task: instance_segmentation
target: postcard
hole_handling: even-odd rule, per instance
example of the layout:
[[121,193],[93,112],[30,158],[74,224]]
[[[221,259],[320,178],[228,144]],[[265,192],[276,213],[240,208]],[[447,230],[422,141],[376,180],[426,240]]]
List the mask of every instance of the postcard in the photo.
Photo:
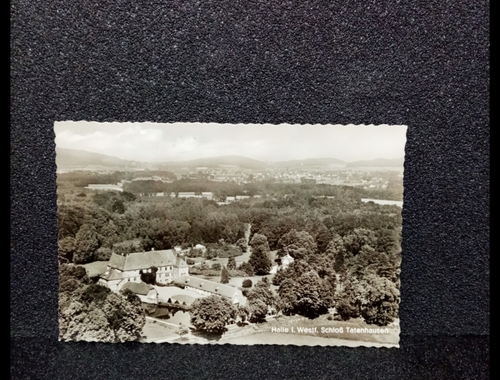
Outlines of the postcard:
[[407,126],[397,125],[327,125],[179,123],[105,123],[86,121],[61,121],[54,124],[56,138],[58,245],[59,291],[58,321],[61,341],[126,342],[200,344],[399,347],[399,320],[404,158]]

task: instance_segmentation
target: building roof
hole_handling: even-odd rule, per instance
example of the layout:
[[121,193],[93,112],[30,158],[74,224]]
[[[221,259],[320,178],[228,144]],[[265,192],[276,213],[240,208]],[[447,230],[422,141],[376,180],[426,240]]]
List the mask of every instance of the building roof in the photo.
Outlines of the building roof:
[[129,289],[130,290],[135,294],[146,295],[148,294],[150,290],[154,289],[152,285],[149,285],[144,282],[139,282],[141,283],[135,282],[127,282],[122,286],[121,290]]
[[185,301],[187,305],[191,305],[197,298],[200,298],[200,294],[196,293],[194,290],[184,289],[174,286],[155,286],[158,296],[158,300],[161,302],[168,302],[169,298],[174,303],[177,299],[181,303]]
[[239,290],[231,286],[191,276],[182,276],[174,280],[175,283],[185,286],[189,286],[198,289],[206,291],[214,294],[218,294],[228,298],[232,298],[237,292]]
[[117,280],[121,280],[123,278],[120,272],[119,272],[114,269],[109,269],[111,270],[107,271],[100,276],[103,279],[107,281]]
[[151,266],[159,267],[168,266],[170,265],[180,267],[186,267],[187,265],[185,261],[177,256],[177,254],[172,250],[161,250],[157,251],[151,251],[132,253],[123,256],[113,253],[110,258],[108,265],[113,268],[123,271],[146,269],[153,267]]

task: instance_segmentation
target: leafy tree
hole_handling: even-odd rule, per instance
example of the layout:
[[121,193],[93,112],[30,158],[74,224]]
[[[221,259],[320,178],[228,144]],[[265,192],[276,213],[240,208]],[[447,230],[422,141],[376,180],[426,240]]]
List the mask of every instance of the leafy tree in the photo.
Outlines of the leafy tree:
[[[78,269],[71,269],[60,266],[60,285],[64,289],[59,295],[59,322],[60,340],[76,340],[114,342],[125,342],[139,339],[145,322],[145,316],[140,301],[136,295],[115,293],[111,292],[108,288],[95,284],[89,284],[84,268]],[[67,286],[69,282],[78,281],[78,287],[73,289],[68,294]]]
[[249,276],[253,276],[254,274],[254,269],[252,265],[248,262],[245,262],[241,263],[238,269],[244,272]]
[[326,306],[322,296],[322,283],[320,278],[315,271],[310,271],[299,277],[295,285],[296,301],[294,309],[297,313],[310,318],[314,318],[325,312],[326,312]]
[[279,268],[273,277],[272,281],[273,285],[278,286],[280,286],[281,283],[288,278],[286,270]]
[[237,315],[242,323],[243,323],[248,319],[251,314],[251,311],[249,307],[245,305],[238,305],[237,310]]
[[191,313],[191,323],[196,329],[211,332],[221,333],[225,331],[226,327],[225,327],[236,315],[236,311],[227,299],[214,295],[206,297],[199,298],[192,304]]
[[276,298],[273,292],[270,288],[270,283],[264,280],[265,278],[262,280],[257,282],[251,291],[248,292],[247,297],[248,301],[251,302],[257,300],[261,300],[266,305],[271,307],[275,304]]
[[252,280],[250,279],[246,279],[242,281],[242,287],[245,288],[251,288],[252,286]]
[[255,322],[264,320],[267,314],[268,310],[268,306],[265,302],[260,299],[254,299],[249,302],[249,306],[251,318],[250,318],[252,322]]
[[70,265],[66,264],[59,265],[59,290],[60,294],[65,293],[69,294],[78,289],[81,289],[84,285],[88,285],[92,283],[86,272],[85,268],[81,266]]
[[253,247],[261,245],[268,245],[267,237],[264,235],[256,233],[251,240],[249,244],[250,244],[251,247]]
[[131,202],[136,200],[136,196],[130,192],[124,191],[120,193],[121,198],[125,201],[127,202]]
[[263,235],[255,234],[251,241],[252,251],[250,256],[249,263],[253,267],[255,275],[263,275],[268,274],[271,268],[272,263],[269,257],[270,250],[267,242],[267,238]]
[[341,273],[345,273],[346,269],[346,265],[345,261],[346,255],[346,251],[343,240],[341,236],[337,234],[333,238],[328,244],[325,254],[331,264],[336,272]]
[[220,270],[222,270],[222,266],[221,264],[216,262],[215,264],[214,262],[211,266],[211,269],[219,271]]
[[336,282],[336,276],[334,275],[332,276],[328,276],[322,279],[321,284],[321,292],[320,292],[325,308],[331,308],[335,307],[337,301]]
[[105,222],[98,230],[98,237],[100,246],[108,248],[112,248],[114,243],[119,242],[120,238],[118,230],[116,226],[112,220]]
[[334,263],[329,258],[319,254],[314,254],[308,257],[308,262],[314,271],[315,270],[322,279],[326,277],[330,278],[335,277]]
[[309,253],[307,249],[303,247],[300,247],[294,244],[290,244],[282,249],[280,253],[284,256],[289,255],[295,259],[295,260],[306,259]]
[[278,254],[280,257],[286,255],[287,253],[295,259],[302,259],[307,257],[308,255],[316,253],[317,249],[316,243],[313,238],[308,232],[304,231],[297,232],[294,228],[287,233],[282,236],[278,243],[280,247]]
[[217,251],[209,247],[208,247],[206,251],[205,252],[204,257],[206,260],[210,260],[213,259],[217,257]]
[[108,248],[102,247],[98,248],[95,255],[95,259],[98,261],[107,261],[110,259],[112,252],[112,250]]
[[124,203],[122,199],[114,199],[112,202],[111,207],[111,211],[119,214],[123,214],[125,211],[125,207]]
[[399,266],[400,264],[399,255],[382,253],[367,245],[364,245],[361,249],[358,255],[350,259],[348,265],[348,275],[353,276],[359,279],[362,279],[366,276],[372,274],[380,277],[384,277],[393,282],[397,282],[399,275]]
[[94,256],[96,251],[99,247],[99,243],[96,231],[90,224],[83,224],[80,228],[75,238],[75,247],[74,262],[77,264],[82,264],[94,261]]
[[355,288],[357,284],[357,280],[354,279],[345,281],[342,285],[342,290],[338,301],[335,307],[337,312],[343,320],[348,320],[352,318],[356,318],[360,316],[360,301],[356,292]]
[[381,326],[385,326],[392,322],[397,318],[399,305],[400,295],[399,291],[394,283],[385,278],[374,275],[370,275],[360,282],[360,287],[359,296],[361,307],[361,315],[367,323]]
[[63,259],[66,263],[68,262],[72,262],[73,260],[73,256],[76,250],[75,238],[71,237],[72,236],[68,236],[58,241],[58,256]]
[[258,246],[253,248],[252,249],[252,253],[249,260],[249,264],[254,268],[254,273],[257,275],[263,275],[268,274],[271,268],[272,264],[271,260],[269,258],[269,250],[266,250],[264,246]]
[[149,272],[144,272],[141,270],[139,271],[140,275],[141,281],[146,283],[147,284],[155,285],[156,283],[156,277],[158,269],[157,267],[153,266],[152,265]]
[[288,278],[281,282],[279,287],[278,292],[280,299],[281,310],[285,314],[290,314],[294,312],[295,306],[297,302],[297,297],[295,289],[296,287],[295,282],[291,279]]
[[63,204],[58,207],[58,211],[57,215],[58,219],[57,223],[58,227],[58,236],[59,240],[69,236],[71,237],[75,237],[81,227],[85,222],[86,217],[88,217],[89,211],[88,207],[84,205],[78,204],[66,205],[68,204]]
[[[304,273],[295,279],[288,278],[281,282],[278,292],[281,300],[281,309],[285,314],[296,313],[310,318],[314,318],[325,312],[331,302],[331,298],[325,299],[324,291],[329,290],[315,271],[311,270]],[[331,292],[325,295],[330,296]]]
[[220,282],[223,284],[225,284],[229,282],[230,276],[229,272],[225,266],[223,266],[221,272],[221,278]]
[[240,239],[236,241],[236,245],[243,253],[246,252],[247,248],[247,243],[245,238],[240,238]]
[[130,239],[132,240],[127,240],[122,242],[113,244],[113,248],[112,248],[114,252],[120,255],[124,255],[130,253],[140,252],[144,252],[144,248],[140,239]]
[[325,252],[329,243],[333,238],[333,234],[331,233],[329,229],[322,225],[316,237],[316,240],[318,252],[323,253]]
[[366,245],[371,246],[369,247],[374,247],[376,242],[376,238],[375,233],[371,230],[364,228],[355,228],[352,233],[344,237],[344,245],[347,251],[351,253],[354,257],[360,252],[362,247]]
[[138,296],[133,292],[129,289],[122,289],[120,292],[121,294],[125,296],[128,301],[132,304],[136,306],[142,307],[142,302]]
[[377,238],[376,243],[374,247],[377,251],[389,254],[400,251],[400,243],[399,241],[400,235],[399,231],[387,229],[377,231]]
[[236,269],[236,263],[235,258],[234,256],[230,256],[228,260],[227,269],[231,270]]

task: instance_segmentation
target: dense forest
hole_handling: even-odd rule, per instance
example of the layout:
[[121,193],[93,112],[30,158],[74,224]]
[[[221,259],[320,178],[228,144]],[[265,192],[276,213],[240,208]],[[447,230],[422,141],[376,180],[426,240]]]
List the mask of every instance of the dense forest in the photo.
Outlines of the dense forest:
[[[362,202],[360,198],[402,199],[402,187],[390,187],[386,190],[370,190],[346,186],[320,185],[312,183],[288,184],[265,181],[242,185],[231,183],[211,182],[205,179],[184,179],[166,183],[159,181],[139,181],[124,192],[93,192],[82,187],[90,183],[111,183],[123,179],[118,172],[96,180],[69,173],[58,176],[58,196],[59,260],[62,265],[66,263],[80,264],[109,259],[112,252],[125,253],[156,249],[169,249],[177,245],[190,246],[223,242],[233,245],[241,244],[246,224],[252,225],[249,245],[253,248],[250,260],[243,268],[229,268],[249,274],[263,275],[269,273],[272,263],[267,259],[270,250],[277,251],[278,259],[288,254],[295,260],[287,269],[278,271],[271,281],[278,288],[277,295],[270,291],[269,283],[260,283],[246,293],[250,305],[240,313],[257,318],[264,313],[263,304],[285,314],[299,314],[313,318],[335,307],[342,319],[362,316],[368,323],[386,325],[396,319],[399,302],[399,270],[401,258],[401,207]],[[216,194],[236,195],[241,194],[260,194],[262,198],[250,198],[224,205],[208,199],[165,197],[144,197],[139,194],[158,191],[210,191]]]

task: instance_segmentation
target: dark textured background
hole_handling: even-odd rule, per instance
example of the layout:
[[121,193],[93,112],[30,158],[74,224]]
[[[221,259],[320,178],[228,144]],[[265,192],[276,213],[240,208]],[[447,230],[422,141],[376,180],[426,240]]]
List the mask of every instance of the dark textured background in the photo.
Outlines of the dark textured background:
[[[11,376],[15,379],[204,379],[383,378],[387,379],[488,378],[489,372],[489,3],[483,0],[395,1],[382,4],[374,1],[121,1],[13,0],[11,9]],[[401,349],[338,348],[265,346],[209,346],[70,344],[57,342],[57,301],[55,148],[53,126],[54,120],[262,123],[408,124],[405,172],[401,323]]]

